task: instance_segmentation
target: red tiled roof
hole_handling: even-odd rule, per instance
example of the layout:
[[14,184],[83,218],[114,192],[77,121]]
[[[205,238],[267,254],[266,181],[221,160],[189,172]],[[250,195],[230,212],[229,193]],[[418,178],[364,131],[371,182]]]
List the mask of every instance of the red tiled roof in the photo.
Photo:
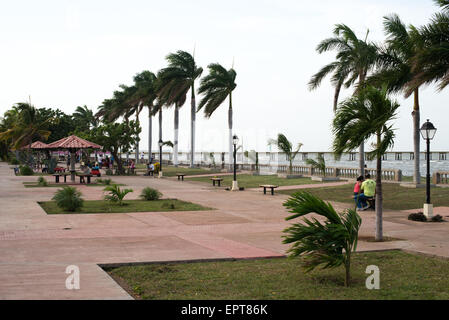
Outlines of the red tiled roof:
[[90,148],[97,149],[101,149],[101,146],[97,144],[88,141],[84,139],[78,137],[74,135],[71,135],[71,136],[61,139],[52,143],[48,144],[46,148],[51,149],[85,149]]
[[[46,149],[48,146],[49,145],[40,141],[36,141],[31,144],[31,150],[32,149]],[[23,149],[28,149],[30,146],[28,145],[26,145],[21,148]]]

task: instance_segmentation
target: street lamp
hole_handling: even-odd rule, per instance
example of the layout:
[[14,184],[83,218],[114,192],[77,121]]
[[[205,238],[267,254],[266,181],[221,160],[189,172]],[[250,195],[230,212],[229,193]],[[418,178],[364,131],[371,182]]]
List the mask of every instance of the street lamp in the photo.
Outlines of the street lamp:
[[233,178],[232,187],[231,191],[239,191],[239,189],[236,174],[236,150],[239,139],[235,134],[233,137],[233,142],[234,150],[233,159],[234,165],[233,163],[234,174]]
[[433,214],[433,207],[430,201],[430,140],[432,140],[437,130],[431,122],[430,123],[428,118],[427,120],[422,126],[420,130],[422,136],[424,140],[426,140],[427,147],[426,156],[427,164],[426,187],[426,202],[424,205],[424,213],[427,218],[432,218]]
[[159,150],[160,154],[159,156],[160,160],[159,163],[160,161],[159,168],[159,178],[163,177],[162,176],[162,153],[163,141],[161,140],[159,140]]

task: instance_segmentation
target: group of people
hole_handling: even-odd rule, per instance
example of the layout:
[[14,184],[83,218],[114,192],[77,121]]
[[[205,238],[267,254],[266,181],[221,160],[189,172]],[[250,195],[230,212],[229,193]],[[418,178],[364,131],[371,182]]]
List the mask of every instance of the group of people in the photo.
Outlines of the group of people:
[[376,181],[372,180],[370,174],[366,174],[365,177],[361,176],[358,177],[356,183],[354,187],[354,199],[357,206],[357,211],[362,211],[370,208],[369,202],[374,203],[374,199],[376,186]]

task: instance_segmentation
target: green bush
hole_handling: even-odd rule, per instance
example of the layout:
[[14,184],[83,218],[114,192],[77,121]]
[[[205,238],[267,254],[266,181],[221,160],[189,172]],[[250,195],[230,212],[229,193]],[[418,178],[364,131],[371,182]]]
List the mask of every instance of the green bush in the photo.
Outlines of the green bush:
[[408,220],[424,222],[428,221],[427,220],[426,216],[421,212],[417,212],[419,213],[413,213],[408,216]]
[[15,158],[13,158],[10,163],[12,165],[18,165],[21,163]]
[[66,211],[76,211],[82,207],[84,200],[80,197],[82,196],[81,192],[74,187],[67,186],[57,191],[52,199],[56,201],[58,207]]
[[40,176],[41,177],[38,177],[37,181],[39,186],[43,186],[44,187],[48,186],[48,183],[44,177]]
[[440,215],[436,215],[432,217],[431,220],[433,222],[442,222],[444,221],[442,216]]
[[20,166],[19,169],[20,174],[24,176],[30,176],[34,174],[33,170],[27,165],[23,165],[25,166]]
[[124,205],[123,200],[126,195],[127,194],[134,191],[131,189],[127,189],[121,190],[119,186],[115,184],[108,186],[103,190],[109,192],[109,194],[105,195],[104,198],[106,201],[110,201],[111,202],[116,203],[119,205]]
[[143,189],[141,195],[139,196],[143,199],[148,201],[157,200],[162,196],[162,193],[155,189],[148,187],[147,187]]

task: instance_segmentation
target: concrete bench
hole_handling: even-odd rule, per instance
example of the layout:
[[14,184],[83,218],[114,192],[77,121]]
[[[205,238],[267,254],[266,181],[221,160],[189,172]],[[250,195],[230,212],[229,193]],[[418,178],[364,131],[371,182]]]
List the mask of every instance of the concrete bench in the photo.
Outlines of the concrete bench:
[[270,188],[271,190],[271,195],[274,195],[274,189],[280,187],[276,185],[259,185],[259,187],[263,188],[264,192],[265,195],[266,193],[267,188]]
[[175,174],[177,175],[178,180],[180,180],[184,181],[184,178],[185,174],[179,173]]
[[66,183],[66,178],[68,174],[69,176],[69,173],[56,173],[51,175],[55,177],[55,182],[57,183],[61,182],[59,180],[60,175],[61,176],[65,177],[64,178],[64,183]]
[[216,182],[217,182],[219,187],[221,186],[221,181],[223,181],[223,178],[211,178],[210,181],[211,179],[214,187]]
[[77,175],[80,179],[80,184],[85,183],[86,183],[86,179],[84,178],[87,178],[87,184],[90,184],[91,183],[91,179],[92,175],[90,174],[78,173]]

